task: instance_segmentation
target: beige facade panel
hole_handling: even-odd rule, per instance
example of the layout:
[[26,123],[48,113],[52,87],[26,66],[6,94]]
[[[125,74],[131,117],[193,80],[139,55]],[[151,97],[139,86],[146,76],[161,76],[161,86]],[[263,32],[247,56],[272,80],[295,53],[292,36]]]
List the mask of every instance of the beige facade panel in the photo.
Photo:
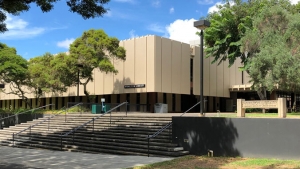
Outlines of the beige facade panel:
[[[203,82],[204,80],[203,88],[204,96],[212,96],[212,93],[210,93],[211,90],[210,89],[212,85],[215,85],[213,84],[212,84],[211,80],[210,76],[211,77],[210,67],[212,67],[215,65],[211,65],[210,60],[210,59],[205,57],[205,56],[204,54],[203,65],[204,63],[203,68],[203,72],[204,70],[203,77]],[[213,78],[213,75],[212,76]]]
[[223,93],[224,91],[224,97],[228,97],[229,99],[230,95],[230,90],[229,92],[230,84],[230,69],[227,67],[229,66],[228,62],[223,62],[224,78],[224,88]]
[[118,69],[118,73],[117,74],[113,74],[114,79],[113,83],[114,81],[113,87],[114,85],[113,92],[115,94],[125,93],[124,92],[124,81],[123,83],[124,77],[124,61],[115,59],[114,62],[114,66],[117,71]]
[[154,71],[155,80],[155,91],[160,92],[162,91],[162,60],[162,38],[160,37],[155,36],[155,62],[154,60],[155,68],[154,66],[155,72]]
[[167,93],[172,93],[172,49],[172,41],[168,39],[164,38],[162,38],[162,47],[161,51],[162,55],[162,92]]
[[[147,44],[147,38],[136,38],[135,43],[135,79],[135,84],[146,84],[147,82]],[[137,93],[146,92],[147,90],[146,91],[147,86],[144,88],[137,88],[136,91]]]
[[[161,71],[161,64],[160,62],[158,63],[159,58],[157,58],[156,52],[158,45],[155,43],[158,41],[158,37],[152,36],[147,36],[147,45],[146,52],[147,58],[146,62],[147,66],[146,83],[146,88],[147,92],[153,92],[157,90],[161,91],[161,83],[157,83],[161,80],[161,74],[158,78],[158,76],[155,76],[156,70],[157,72],[156,66],[159,65],[158,67]],[[159,78],[159,81],[158,80]]]
[[93,77],[95,77],[94,81],[95,85],[95,94],[103,94],[104,92],[104,74],[102,72],[101,73],[99,69],[97,69],[93,72],[95,72],[95,76]]
[[190,45],[183,43],[182,42],[181,51],[181,68],[180,77],[181,75],[180,82],[180,94],[190,94],[190,60]]
[[[219,67],[215,64],[211,64],[214,58],[212,57],[210,57],[205,59],[210,61],[209,62],[208,64],[210,65],[209,74],[209,83],[210,81],[209,86],[210,90],[209,95],[212,96],[217,96],[217,86],[221,85],[217,83],[217,67]],[[209,70],[207,69],[206,69],[204,70]]]
[[[171,49],[172,53],[171,66],[172,70],[171,68],[171,93],[180,93],[181,83],[181,71],[182,73],[181,66],[181,57],[182,57],[181,53],[182,48],[180,47],[182,46],[180,42],[176,41],[171,41],[172,45]],[[184,58],[188,60],[189,60],[189,57]]]
[[[126,50],[126,61],[124,64],[124,85],[134,85],[135,83],[135,48],[135,39],[130,40],[124,41],[124,47]],[[124,93],[135,93],[135,89],[124,89]]]
[[114,84],[114,77],[113,79],[114,74],[112,73],[103,73],[104,90],[103,94],[113,94]]
[[235,84],[243,84],[242,81],[242,71],[240,69],[241,66],[242,68],[241,59],[237,59],[234,64],[235,66],[235,71],[236,79]]
[[200,53],[200,48],[198,47],[194,47],[195,55],[193,58],[193,94],[196,95],[200,95],[200,55],[199,57]]
[[[224,71],[224,62],[221,63],[221,64],[217,66],[217,87],[216,85],[217,89],[217,97],[224,97],[224,74],[225,76]],[[217,65],[219,63],[215,62],[217,63],[213,63]]]

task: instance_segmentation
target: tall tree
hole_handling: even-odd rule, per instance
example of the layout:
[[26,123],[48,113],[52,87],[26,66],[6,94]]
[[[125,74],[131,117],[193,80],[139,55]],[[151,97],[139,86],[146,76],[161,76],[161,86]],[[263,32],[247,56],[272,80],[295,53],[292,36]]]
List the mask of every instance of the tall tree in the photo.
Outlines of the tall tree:
[[22,99],[30,108],[31,106],[30,101],[28,98],[27,94],[29,94],[26,88],[29,82],[28,63],[25,59],[18,55],[15,48],[8,47],[6,44],[0,43],[0,75],[1,83],[3,83],[9,86],[10,91],[6,91],[4,88],[2,91],[7,94],[12,94],[16,95]]
[[253,21],[253,29],[248,29],[245,35],[241,40],[241,51],[245,53],[251,53],[253,57],[249,61],[249,65],[246,67],[252,80],[254,88],[257,89],[263,87],[270,91],[277,89],[285,91],[289,91],[293,92],[300,91],[300,46],[299,48],[300,40],[300,13],[294,14],[279,6],[272,6],[274,7],[264,9]]
[[103,72],[110,73],[118,73],[118,70],[116,70],[111,61],[114,59],[125,60],[126,56],[126,52],[124,48],[119,46],[119,40],[113,37],[109,37],[103,30],[96,30],[92,29],[84,32],[82,36],[76,39],[70,46],[70,55],[69,66],[73,68],[74,73],[72,79],[76,79],[77,72],[79,68],[78,68],[77,64],[82,65],[80,69],[80,82],[83,86],[84,93],[87,97],[90,102],[90,94],[87,89],[87,84],[91,81],[93,81],[93,70],[98,69]]
[[211,23],[210,27],[205,30],[205,41],[207,57],[214,57],[214,61],[220,63],[228,60],[230,66],[235,62],[236,58],[241,58],[243,64],[246,66],[248,62],[248,58],[251,57],[252,53],[242,52],[240,50],[241,44],[240,39],[244,37],[246,29],[252,29],[253,18],[259,14],[265,7],[280,6],[284,9],[288,10],[292,10],[292,6],[288,0],[251,0],[247,1],[237,0],[232,1],[226,0],[225,5],[218,5],[219,11],[209,14],[207,18],[209,19]]
[[70,71],[66,63],[61,60],[68,56],[64,53],[60,53],[56,55],[53,55],[49,53],[45,53],[44,55],[30,59],[29,62],[29,67],[28,69],[29,77],[27,86],[31,92],[35,95],[36,101],[37,99],[38,102],[40,97],[44,96],[45,93],[58,93],[65,92],[70,85],[71,85],[70,80],[67,80],[70,73]]
[[[0,0],[0,32],[4,32],[8,30],[5,23],[3,22],[7,19],[6,15],[8,14],[17,15],[21,13],[22,12],[27,11],[30,9],[30,5],[32,4],[36,4],[43,12],[47,12],[51,11],[54,7],[54,4],[61,0]],[[70,7],[69,11],[80,14],[84,19],[87,19],[102,16],[108,11],[103,6],[111,0],[67,0],[66,4]]]

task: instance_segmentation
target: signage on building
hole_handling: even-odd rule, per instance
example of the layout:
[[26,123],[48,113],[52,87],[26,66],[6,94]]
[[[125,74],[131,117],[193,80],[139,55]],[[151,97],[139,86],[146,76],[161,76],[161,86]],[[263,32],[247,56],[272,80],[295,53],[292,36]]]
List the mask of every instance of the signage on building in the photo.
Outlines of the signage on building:
[[125,89],[130,88],[145,88],[145,84],[137,84],[135,85],[124,85],[124,87]]

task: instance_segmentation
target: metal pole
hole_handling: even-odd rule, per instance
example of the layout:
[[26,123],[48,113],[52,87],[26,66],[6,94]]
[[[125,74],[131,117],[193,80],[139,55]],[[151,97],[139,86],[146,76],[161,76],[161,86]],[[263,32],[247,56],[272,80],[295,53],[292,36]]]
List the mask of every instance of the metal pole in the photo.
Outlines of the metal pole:
[[200,111],[201,115],[204,115],[204,108],[203,93],[203,30],[201,30],[200,37],[201,48],[200,53]]
[[111,124],[111,111],[110,113],[110,126]]
[[65,111],[65,123],[66,121],[66,109]]
[[49,130],[50,118],[48,118],[48,132]]
[[94,124],[95,118],[93,118],[93,134],[94,132]]

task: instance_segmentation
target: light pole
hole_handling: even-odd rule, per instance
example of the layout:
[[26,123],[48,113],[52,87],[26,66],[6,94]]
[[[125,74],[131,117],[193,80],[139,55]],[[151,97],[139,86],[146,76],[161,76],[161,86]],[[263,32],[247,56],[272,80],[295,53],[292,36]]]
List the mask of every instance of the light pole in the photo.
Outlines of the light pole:
[[204,47],[203,40],[203,34],[204,36],[203,30],[208,27],[210,26],[210,22],[206,20],[199,20],[194,22],[194,27],[195,27],[201,30],[200,35],[200,66],[200,114],[203,115],[204,115],[204,108],[203,91],[203,45]]
[[83,66],[82,64],[76,64],[78,72],[77,70],[77,100],[76,98],[77,101],[75,102],[79,103],[80,101],[79,96],[79,92],[80,78],[79,79],[80,68],[84,67]]

